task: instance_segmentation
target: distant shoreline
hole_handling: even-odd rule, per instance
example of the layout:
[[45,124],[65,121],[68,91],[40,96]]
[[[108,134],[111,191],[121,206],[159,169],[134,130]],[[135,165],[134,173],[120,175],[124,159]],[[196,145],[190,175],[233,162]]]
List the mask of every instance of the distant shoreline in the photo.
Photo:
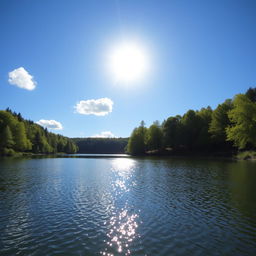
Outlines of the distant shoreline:
[[256,151],[245,151],[236,154],[232,154],[229,152],[215,152],[211,153],[199,152],[173,153],[173,154],[154,152],[138,155],[134,155],[119,153],[81,153],[71,154],[61,153],[51,154],[47,154],[39,153],[41,154],[29,153],[25,153],[19,152],[14,155],[8,156],[0,155],[0,159],[7,158],[18,158],[27,157],[38,158],[42,157],[53,158],[146,158],[144,159],[151,158],[163,158],[167,159],[178,158],[191,158],[218,159],[241,160],[245,160],[256,161]]

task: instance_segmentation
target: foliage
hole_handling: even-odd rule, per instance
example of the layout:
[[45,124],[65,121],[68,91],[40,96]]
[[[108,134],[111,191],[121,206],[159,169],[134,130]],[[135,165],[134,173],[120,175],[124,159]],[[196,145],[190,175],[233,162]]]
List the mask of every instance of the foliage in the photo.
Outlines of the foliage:
[[0,137],[0,148],[3,150],[7,149],[11,149],[12,148],[14,144],[13,137],[12,133],[8,125],[6,125],[3,129],[1,134]]
[[159,122],[156,122],[150,126],[147,130],[146,135],[146,146],[148,150],[160,150],[162,149],[162,145],[163,133],[161,128],[159,124]]
[[199,118],[194,110],[190,110],[185,113],[181,120],[181,126],[182,124],[181,131],[182,133],[181,142],[188,150],[193,149],[194,145],[195,145],[196,141],[199,131],[200,126],[200,122]]
[[210,135],[208,131],[209,130],[209,126],[212,119],[212,114],[213,112],[211,108],[209,107],[205,108],[202,108],[199,112],[198,110],[197,115],[199,119],[199,131],[197,135],[197,140],[195,144],[197,149],[202,150],[210,150],[212,146],[212,140]]
[[146,149],[146,140],[147,128],[144,127],[144,121],[142,121],[140,126],[134,129],[129,139],[127,148],[127,152],[131,154],[132,155],[142,155],[145,153]]
[[31,150],[32,146],[32,144],[29,139],[28,139],[26,135],[25,126],[23,122],[17,122],[17,123],[14,130],[14,142],[15,140],[14,149],[17,151],[24,151]]
[[256,103],[252,102],[246,95],[238,94],[235,98],[233,102],[234,107],[230,112],[229,110],[228,116],[232,124],[226,128],[227,136],[227,140],[234,142],[235,146],[241,149],[248,147],[256,147]]
[[125,153],[125,149],[127,145],[128,141],[128,138],[72,138],[73,142],[75,142],[78,147],[79,148],[78,153],[87,153],[106,154],[118,154]]
[[16,155],[16,153],[13,149],[9,148],[3,148],[2,153],[4,156],[12,156]]
[[47,153],[54,153],[59,152],[74,153],[77,151],[77,147],[75,143],[70,139],[66,137],[49,132],[42,127],[29,120],[25,120],[19,113],[12,112],[9,108],[4,111],[0,111],[0,154],[5,155],[13,155],[17,152]]
[[256,102],[256,88],[249,88],[245,94],[248,99],[253,102]]
[[218,107],[213,111],[212,115],[212,119],[210,123],[209,131],[215,143],[220,145],[223,147],[226,142],[227,137],[226,134],[226,128],[231,124],[230,120],[228,116],[228,113],[233,107],[232,101],[229,99],[223,103],[218,105]]
[[189,110],[182,116],[178,115],[167,118],[161,125],[154,123],[147,129],[142,122],[140,127],[134,129],[129,139],[127,148],[129,153],[135,155],[148,153],[152,150],[183,153],[196,152],[232,152],[235,148],[244,149],[256,149],[256,88],[250,88],[245,94],[241,94],[236,96],[233,101],[229,99],[223,103],[218,105],[214,111],[210,107],[204,108],[198,111],[193,110]]
[[249,160],[247,159],[255,160],[256,158],[256,151],[241,151],[243,152],[239,152],[236,157],[238,160]]
[[181,121],[181,116],[178,115],[174,117],[170,117],[165,121],[164,121],[162,126],[163,128],[163,141],[164,147],[169,148],[176,149],[179,145],[181,128],[181,124],[180,119]]
[[193,110],[189,110],[182,116],[179,115],[170,117],[161,124],[155,122],[147,129],[143,120],[139,127],[135,128],[129,138],[78,138],[70,139],[66,137],[52,133],[35,123],[29,120],[25,120],[19,113],[12,112],[9,108],[4,111],[0,111],[0,154],[5,155],[12,155],[18,152],[47,153],[55,153],[60,152],[73,153],[77,152],[79,145],[79,153],[123,153],[126,151],[133,155],[142,155],[152,151],[162,152],[164,150],[174,152],[211,152],[216,150],[231,151],[235,148],[250,150],[255,150],[256,146],[256,88],[249,88],[245,94],[239,94],[235,96],[234,100],[227,100],[221,104],[220,103],[214,111],[209,107],[197,111]]

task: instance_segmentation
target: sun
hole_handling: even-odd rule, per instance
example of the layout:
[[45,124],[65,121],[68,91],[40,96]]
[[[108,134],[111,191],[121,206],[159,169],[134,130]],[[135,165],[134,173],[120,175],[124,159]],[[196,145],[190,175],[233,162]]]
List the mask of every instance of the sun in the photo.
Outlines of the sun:
[[123,43],[113,49],[110,55],[110,70],[116,82],[132,82],[141,79],[145,74],[148,68],[148,61],[145,52],[142,47],[135,43],[129,43]]

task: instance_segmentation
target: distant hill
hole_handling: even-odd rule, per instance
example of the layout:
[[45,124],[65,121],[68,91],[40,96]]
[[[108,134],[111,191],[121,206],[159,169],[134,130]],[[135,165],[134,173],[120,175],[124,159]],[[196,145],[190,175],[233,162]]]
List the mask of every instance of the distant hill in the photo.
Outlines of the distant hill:
[[129,138],[73,138],[72,140],[75,142],[78,147],[79,148],[78,153],[97,154],[120,154],[125,153],[125,149],[127,145],[128,141]]

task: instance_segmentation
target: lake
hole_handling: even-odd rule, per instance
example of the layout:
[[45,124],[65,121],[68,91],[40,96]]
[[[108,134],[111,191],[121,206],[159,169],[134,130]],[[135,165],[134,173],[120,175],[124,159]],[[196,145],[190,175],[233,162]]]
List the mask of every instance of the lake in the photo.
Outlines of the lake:
[[181,158],[173,159],[160,158],[96,157],[83,158],[80,154],[79,158],[14,158],[0,159],[0,255],[137,255],[208,255],[256,255],[256,162]]

